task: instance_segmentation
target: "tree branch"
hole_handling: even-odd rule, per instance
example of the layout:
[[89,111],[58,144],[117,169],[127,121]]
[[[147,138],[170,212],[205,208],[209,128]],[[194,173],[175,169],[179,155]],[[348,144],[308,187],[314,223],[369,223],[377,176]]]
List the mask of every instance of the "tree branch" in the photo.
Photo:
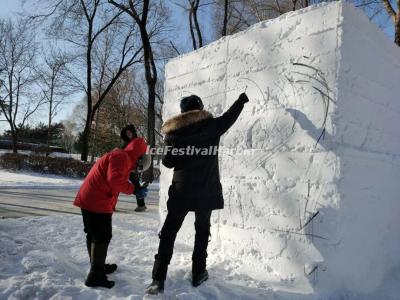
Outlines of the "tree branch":
[[387,12],[391,18],[394,24],[395,22],[396,24],[396,12],[393,8],[389,0],[382,0],[382,3],[385,8]]

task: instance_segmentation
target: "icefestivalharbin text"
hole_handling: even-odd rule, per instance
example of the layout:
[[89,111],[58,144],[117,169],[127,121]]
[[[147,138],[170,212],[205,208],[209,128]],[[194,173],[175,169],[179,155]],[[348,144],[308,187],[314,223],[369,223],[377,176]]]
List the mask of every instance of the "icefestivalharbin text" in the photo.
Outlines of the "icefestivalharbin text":
[[218,146],[201,147],[189,146],[178,148],[173,147],[168,145],[163,147],[155,148],[148,148],[146,153],[152,155],[166,155],[169,153],[173,155],[180,156],[214,155],[250,155],[248,156],[255,154],[256,150],[254,149],[234,148],[230,148]]

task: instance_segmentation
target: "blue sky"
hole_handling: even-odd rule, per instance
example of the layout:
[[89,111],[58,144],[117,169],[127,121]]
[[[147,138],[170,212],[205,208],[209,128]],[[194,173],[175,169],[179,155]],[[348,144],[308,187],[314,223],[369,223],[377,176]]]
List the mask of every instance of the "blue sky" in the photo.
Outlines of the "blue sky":
[[[172,10],[172,17],[179,28],[181,28],[182,34],[180,34],[176,43],[182,52],[186,52],[191,50],[191,43],[188,28],[187,14],[183,12],[183,10],[175,5],[169,5]],[[5,18],[12,17],[13,13],[21,11],[21,0],[0,0],[0,17]],[[209,42],[211,39],[211,32],[212,20],[209,11],[212,7],[208,5],[200,14],[199,22],[205,36],[205,42]],[[83,94],[75,94],[68,105],[65,106],[61,112],[57,116],[55,120],[56,121],[62,120],[68,117],[71,113],[75,103],[82,99]],[[388,26],[383,29],[390,39],[393,40],[394,34],[393,27],[389,20]],[[0,133],[9,125],[5,122],[0,122]],[[43,112],[43,116],[37,115],[36,119],[45,121],[47,115]],[[382,21],[384,19],[377,19],[376,22]]]
[[[169,1],[168,1],[170,9],[172,10],[172,15],[171,17],[176,24],[177,28],[181,28],[182,34],[178,36],[178,39],[174,40],[181,52],[184,53],[190,51],[192,47],[188,29],[187,19],[186,15],[181,8],[174,5]],[[0,0],[0,18],[6,18],[13,17],[14,14],[22,11],[21,0]],[[61,111],[56,117],[54,121],[64,120],[70,116],[75,105],[78,102],[84,97],[84,93],[77,93],[70,98],[67,105],[65,105]],[[203,33],[205,36],[204,40],[208,42],[211,38],[209,33],[211,32],[210,26],[212,22],[207,10],[203,10],[200,14],[200,24],[205,32]],[[46,122],[46,112],[44,111],[32,117],[34,118],[28,123],[36,123],[40,121]],[[9,127],[7,122],[0,122],[0,133]],[[1,121],[5,117],[0,117]],[[185,14],[184,18],[181,17]]]

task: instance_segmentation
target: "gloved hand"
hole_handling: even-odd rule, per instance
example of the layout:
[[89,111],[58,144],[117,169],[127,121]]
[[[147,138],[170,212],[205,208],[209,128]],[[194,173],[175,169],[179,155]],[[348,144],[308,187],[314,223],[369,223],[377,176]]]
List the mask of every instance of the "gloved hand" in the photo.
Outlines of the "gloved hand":
[[245,103],[249,102],[249,98],[247,97],[246,93],[241,93],[243,94],[240,94],[239,98],[237,99],[243,103]]
[[134,195],[139,198],[146,198],[148,191],[148,187],[147,189],[148,183],[142,183],[144,184],[140,184],[136,186],[135,185]]
[[131,172],[129,178],[129,180],[135,187],[140,185],[139,178],[138,174],[135,172]]

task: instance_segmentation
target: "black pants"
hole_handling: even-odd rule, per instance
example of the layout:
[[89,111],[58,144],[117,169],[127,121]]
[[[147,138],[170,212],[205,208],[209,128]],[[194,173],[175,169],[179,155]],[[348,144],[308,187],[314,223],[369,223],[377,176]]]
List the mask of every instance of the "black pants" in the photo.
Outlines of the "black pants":
[[137,204],[137,206],[141,207],[145,206],[145,198],[139,197],[136,196]]
[[[159,266],[153,276],[154,276],[156,280],[165,280],[168,264],[169,264],[173,254],[173,249],[176,237],[177,234],[188,212],[189,211],[169,211],[168,213],[160,234],[160,243],[156,257],[159,261]],[[202,273],[206,267],[207,249],[210,232],[210,224],[211,211],[195,211],[195,237],[194,250],[192,256],[192,271],[195,273]]]
[[88,244],[95,243],[109,243],[112,237],[112,213],[97,213],[93,212],[83,209],[81,209],[83,220],[84,227],[84,231],[86,234],[86,239]]

